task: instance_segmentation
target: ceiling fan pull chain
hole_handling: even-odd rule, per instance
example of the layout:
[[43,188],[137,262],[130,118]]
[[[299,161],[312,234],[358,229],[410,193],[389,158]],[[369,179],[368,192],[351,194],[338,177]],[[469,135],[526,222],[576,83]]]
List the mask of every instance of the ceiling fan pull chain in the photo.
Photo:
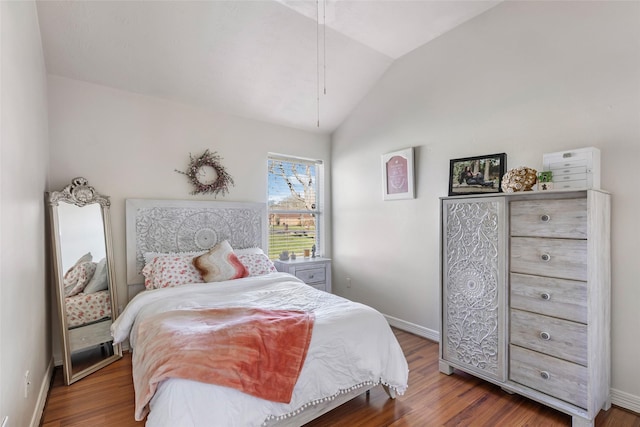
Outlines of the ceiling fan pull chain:
[[317,83],[316,92],[317,100],[316,98],[317,106],[317,127],[320,128],[320,62],[319,33],[320,29],[319,18],[319,0],[316,0],[316,21],[317,25],[316,32],[316,60],[317,64],[316,71],[316,77]]
[[326,76],[326,0],[323,0],[323,67],[324,89],[324,95],[328,94],[327,93]]

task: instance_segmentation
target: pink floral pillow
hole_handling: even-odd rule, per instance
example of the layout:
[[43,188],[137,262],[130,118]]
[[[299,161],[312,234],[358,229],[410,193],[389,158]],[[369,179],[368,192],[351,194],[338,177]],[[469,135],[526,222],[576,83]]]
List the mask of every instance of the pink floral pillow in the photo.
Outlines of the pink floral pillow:
[[263,253],[255,253],[253,254],[239,254],[238,258],[247,270],[250,276],[257,276],[266,274],[277,271],[275,266],[271,260]]
[[193,264],[202,275],[205,282],[216,282],[241,278],[248,276],[247,270],[237,257],[228,241],[224,240],[216,245],[206,253],[193,259]]
[[95,273],[97,264],[90,261],[80,262],[71,267],[65,274],[63,280],[65,297],[73,296],[81,292],[90,281]]
[[152,261],[143,268],[142,273],[145,278],[145,285],[146,289],[156,289],[161,288],[174,287],[192,283],[200,283],[204,282],[202,276],[194,266],[192,262],[194,257],[193,255],[170,255],[161,255],[154,257]]

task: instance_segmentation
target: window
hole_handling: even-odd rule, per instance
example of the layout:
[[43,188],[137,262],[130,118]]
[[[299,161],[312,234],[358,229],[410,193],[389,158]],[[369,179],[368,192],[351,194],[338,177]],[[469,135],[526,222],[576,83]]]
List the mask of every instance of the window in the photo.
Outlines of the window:
[[303,257],[305,249],[311,251],[314,244],[317,254],[321,254],[321,242],[319,238],[322,225],[322,213],[320,203],[321,199],[319,181],[322,171],[322,162],[282,156],[270,155],[268,159],[268,204],[269,226],[269,257],[273,259],[278,257],[283,250]]

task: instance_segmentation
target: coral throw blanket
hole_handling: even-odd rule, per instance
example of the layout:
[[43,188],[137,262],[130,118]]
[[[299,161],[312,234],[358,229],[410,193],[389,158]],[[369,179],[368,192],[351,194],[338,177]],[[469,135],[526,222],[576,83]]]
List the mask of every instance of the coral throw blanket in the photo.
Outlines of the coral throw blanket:
[[135,419],[143,420],[148,411],[148,404],[154,394],[159,383],[167,378],[182,378],[234,388],[253,396],[277,402],[289,403],[306,356],[311,338],[314,320],[314,313],[289,310],[266,310],[254,308],[225,308],[221,309],[199,309],[168,311],[148,318],[139,326],[137,343],[133,353],[133,375],[136,398]]

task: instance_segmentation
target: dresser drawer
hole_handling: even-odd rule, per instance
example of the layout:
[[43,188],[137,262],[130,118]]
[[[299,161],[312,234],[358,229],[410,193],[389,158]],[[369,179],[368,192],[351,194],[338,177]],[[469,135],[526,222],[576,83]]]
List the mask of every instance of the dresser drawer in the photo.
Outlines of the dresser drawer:
[[549,356],[516,346],[510,345],[510,380],[563,400],[582,408],[587,408],[587,381],[588,373],[586,367]]
[[512,308],[510,316],[511,323],[510,328],[510,343],[526,348],[586,366],[587,362],[587,326],[583,324],[513,309]]
[[568,279],[587,281],[587,240],[581,240],[519,237],[511,237],[511,246],[510,268],[512,272]]
[[586,239],[587,235],[587,198],[577,199],[545,200],[528,200],[512,201],[510,205],[511,235],[516,236],[541,237]]
[[312,268],[301,270],[296,270],[295,275],[297,277],[304,281],[304,282],[309,284],[313,283],[324,282],[326,278],[325,269],[324,265],[321,267]]
[[519,309],[582,323],[587,323],[587,286],[586,282],[512,273],[510,273],[510,300],[512,308]]

